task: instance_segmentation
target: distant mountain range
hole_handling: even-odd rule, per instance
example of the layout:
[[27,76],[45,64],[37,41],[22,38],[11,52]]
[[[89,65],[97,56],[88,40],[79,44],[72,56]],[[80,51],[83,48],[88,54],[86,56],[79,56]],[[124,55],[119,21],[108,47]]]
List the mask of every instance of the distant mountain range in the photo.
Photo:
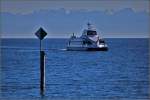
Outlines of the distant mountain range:
[[35,37],[34,34],[38,29],[39,27],[43,27],[47,32],[48,33],[48,37],[69,37],[73,32],[78,35],[80,35],[84,27],[85,28],[86,27],[86,23],[89,22],[93,23],[94,25],[98,30],[103,37],[148,37],[149,33],[149,14],[145,12],[135,12],[131,9],[130,8],[126,8],[117,12],[100,11],[96,11],[76,10],[67,10],[63,9],[51,10],[42,10],[27,14],[14,14],[10,13],[2,12],[0,16],[1,16],[0,20],[1,20],[0,24],[1,28],[2,37]]

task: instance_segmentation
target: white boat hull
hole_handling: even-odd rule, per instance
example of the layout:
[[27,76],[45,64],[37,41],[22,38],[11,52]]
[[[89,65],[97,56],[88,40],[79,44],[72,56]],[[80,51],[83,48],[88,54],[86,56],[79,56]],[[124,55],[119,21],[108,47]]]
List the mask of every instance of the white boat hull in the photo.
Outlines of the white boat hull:
[[70,51],[107,51],[108,49],[108,47],[102,47],[96,48],[82,47],[67,47],[67,50]]

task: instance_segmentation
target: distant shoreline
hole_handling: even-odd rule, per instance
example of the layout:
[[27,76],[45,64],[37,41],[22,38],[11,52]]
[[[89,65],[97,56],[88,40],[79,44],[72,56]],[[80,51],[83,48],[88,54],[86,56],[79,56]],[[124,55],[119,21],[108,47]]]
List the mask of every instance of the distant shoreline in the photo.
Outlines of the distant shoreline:
[[[106,37],[108,38],[103,38],[106,39],[149,39],[150,37]],[[0,38],[1,39],[38,39],[36,38]],[[70,39],[68,38],[44,38],[47,39]]]

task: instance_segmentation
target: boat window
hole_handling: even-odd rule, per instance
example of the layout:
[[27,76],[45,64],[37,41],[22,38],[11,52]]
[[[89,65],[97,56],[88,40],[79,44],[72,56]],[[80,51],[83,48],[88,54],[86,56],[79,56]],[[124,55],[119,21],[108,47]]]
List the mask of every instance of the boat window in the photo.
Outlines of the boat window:
[[100,39],[99,42],[101,43],[105,43],[105,41]]
[[86,41],[83,41],[83,45],[87,44],[86,43]]
[[97,35],[97,32],[95,31],[87,31],[87,35]]
[[93,44],[89,41],[83,41],[84,46],[86,44],[90,45]]
[[87,41],[87,44],[89,45],[93,44],[89,41]]

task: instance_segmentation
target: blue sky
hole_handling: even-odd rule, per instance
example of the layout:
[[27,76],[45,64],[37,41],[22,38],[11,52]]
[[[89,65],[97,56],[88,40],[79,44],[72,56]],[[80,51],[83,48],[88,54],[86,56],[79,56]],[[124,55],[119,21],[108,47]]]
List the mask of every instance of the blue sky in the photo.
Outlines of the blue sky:
[[86,22],[91,22],[97,29],[100,35],[101,36],[105,38],[110,37],[148,37],[150,32],[149,27],[150,16],[149,5],[150,2],[147,0],[125,0],[127,1],[119,0],[99,0],[95,0],[91,1],[87,0],[79,0],[75,1],[71,0],[49,0],[51,1],[46,0],[42,1],[43,0],[31,0],[26,1],[22,0],[23,1],[15,0],[1,0],[0,2],[1,8],[0,13],[1,11],[0,20],[1,36],[7,38],[31,38],[35,37],[34,33],[38,30],[39,27],[42,27],[47,31],[48,35],[47,37],[52,38],[65,38],[70,37],[70,36],[73,32],[77,35],[79,36],[82,32],[82,31],[86,26]]

